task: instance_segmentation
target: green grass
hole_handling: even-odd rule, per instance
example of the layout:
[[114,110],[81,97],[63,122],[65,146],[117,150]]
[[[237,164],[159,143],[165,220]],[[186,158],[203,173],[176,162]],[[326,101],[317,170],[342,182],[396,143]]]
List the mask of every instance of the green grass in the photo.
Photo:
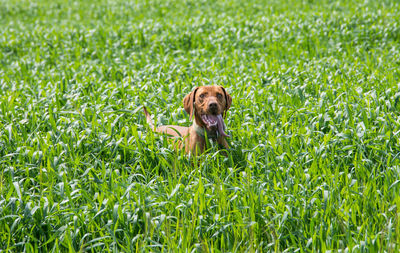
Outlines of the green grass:
[[[248,0],[226,1],[126,1],[122,0],[96,1],[44,1],[0,0],[0,250],[19,252],[79,251],[210,252],[310,252],[314,251],[397,252],[400,244],[400,144],[399,140],[400,126],[400,5],[398,1],[262,1]],[[182,106],[182,99],[196,85],[222,84],[234,98],[226,123],[232,137],[228,140],[232,148],[227,158],[211,151],[194,163],[181,153],[173,151],[166,138],[152,133],[146,125],[141,106],[146,104],[158,124],[190,124]]]

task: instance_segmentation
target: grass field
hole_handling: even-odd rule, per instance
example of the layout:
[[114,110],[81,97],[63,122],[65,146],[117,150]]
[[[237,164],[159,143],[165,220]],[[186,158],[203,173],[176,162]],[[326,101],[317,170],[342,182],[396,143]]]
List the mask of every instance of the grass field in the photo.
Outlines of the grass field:
[[[397,252],[400,248],[400,141],[400,3],[396,1],[297,1],[293,0],[181,1],[150,1],[0,0],[0,250],[18,252],[82,251],[147,252],[323,252],[327,250],[349,252]],[[222,84],[233,97],[232,107],[225,122],[231,135],[229,156],[225,157],[212,150],[193,163],[182,153],[173,151],[166,137],[153,134],[145,123],[141,105],[147,105],[158,124],[191,124],[182,106],[182,98],[197,85]]]

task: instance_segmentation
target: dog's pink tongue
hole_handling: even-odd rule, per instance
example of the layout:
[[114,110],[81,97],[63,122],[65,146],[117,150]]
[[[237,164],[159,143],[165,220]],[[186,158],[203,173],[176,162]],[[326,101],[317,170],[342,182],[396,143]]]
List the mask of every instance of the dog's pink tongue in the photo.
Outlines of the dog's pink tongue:
[[218,131],[219,135],[226,137],[231,137],[225,133],[224,130],[224,122],[221,114],[219,115],[203,115],[202,118],[203,122],[208,126],[206,127],[210,130],[212,130],[214,129]]
[[214,128],[217,128],[218,121],[217,116],[213,115],[202,115],[202,119],[205,124],[206,124],[208,129],[210,130]]
[[231,137],[225,133],[224,130],[224,123],[223,118],[221,114],[220,113],[217,117],[218,126],[218,130],[219,134],[225,137]]

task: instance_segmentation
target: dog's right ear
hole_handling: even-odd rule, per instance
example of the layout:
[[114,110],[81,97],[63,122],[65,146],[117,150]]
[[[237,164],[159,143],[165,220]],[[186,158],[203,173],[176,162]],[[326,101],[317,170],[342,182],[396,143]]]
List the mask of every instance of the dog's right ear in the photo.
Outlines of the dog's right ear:
[[185,111],[190,115],[190,120],[192,120],[194,112],[194,110],[195,96],[198,89],[198,87],[196,87],[192,92],[185,96],[183,102]]

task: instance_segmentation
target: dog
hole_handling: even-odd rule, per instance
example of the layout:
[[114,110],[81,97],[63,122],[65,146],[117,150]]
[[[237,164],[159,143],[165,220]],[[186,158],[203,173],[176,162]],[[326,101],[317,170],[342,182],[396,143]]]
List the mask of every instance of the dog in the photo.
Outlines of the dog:
[[166,125],[155,128],[152,122],[151,117],[146,108],[147,107],[143,107],[147,122],[151,128],[160,133],[164,133],[171,136],[178,137],[183,137],[184,146],[182,143],[177,144],[179,148],[185,148],[185,153],[197,155],[203,153],[206,148],[206,138],[211,139],[216,142],[225,149],[229,148],[226,138],[231,137],[225,133],[226,127],[224,122],[227,112],[231,106],[232,102],[232,98],[231,97],[222,86],[200,86],[202,87],[197,87],[190,93],[184,97],[183,101],[184,109],[189,115],[190,121],[194,118],[192,126],[188,127],[172,125]]

